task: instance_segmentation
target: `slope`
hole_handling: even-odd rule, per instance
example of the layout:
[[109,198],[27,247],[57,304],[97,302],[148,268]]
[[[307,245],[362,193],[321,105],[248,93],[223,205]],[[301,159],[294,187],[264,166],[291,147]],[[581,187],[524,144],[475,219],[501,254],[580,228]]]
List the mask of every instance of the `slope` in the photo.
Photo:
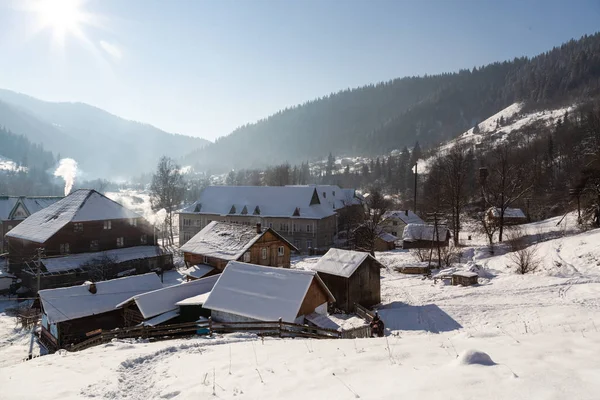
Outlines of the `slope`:
[[0,90],[0,124],[14,132],[22,134],[34,142],[40,143],[57,154],[74,158],[79,162],[84,171],[93,176],[113,177],[118,176],[129,176],[153,169],[159,157],[165,155],[177,158],[181,156],[191,148],[201,148],[209,142],[203,139],[168,133],[149,125],[123,119],[98,108],[82,103],[55,103],[42,101],[25,95],[5,90]]

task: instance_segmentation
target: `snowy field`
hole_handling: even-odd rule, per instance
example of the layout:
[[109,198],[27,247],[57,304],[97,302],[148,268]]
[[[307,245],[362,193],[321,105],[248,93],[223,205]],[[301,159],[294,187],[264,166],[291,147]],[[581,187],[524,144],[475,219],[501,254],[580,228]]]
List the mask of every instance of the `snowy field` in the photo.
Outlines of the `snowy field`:
[[[377,258],[387,267],[382,273],[382,305],[379,310],[388,330],[387,338],[344,340],[257,339],[250,335],[231,335],[151,343],[118,341],[77,353],[60,353],[21,363],[29,348],[29,335],[15,328],[14,319],[0,313],[0,399],[78,399],[82,398],[135,399],[173,398],[178,399],[257,399],[380,399],[384,398],[443,399],[597,399],[600,391],[600,364],[597,360],[600,346],[600,230],[577,232],[572,214],[557,225],[561,217],[527,225],[522,228],[531,243],[536,243],[540,260],[540,269],[531,275],[516,275],[505,247],[499,246],[491,258],[481,236],[469,241],[465,231],[461,269],[479,267],[480,285],[468,287],[452,286],[418,276],[400,274],[395,267],[418,263],[412,253],[401,250],[378,253]],[[294,268],[310,269],[318,261],[317,256],[294,259]],[[492,361],[473,355],[472,351],[485,352]],[[173,273],[169,278],[174,284],[179,278]]]

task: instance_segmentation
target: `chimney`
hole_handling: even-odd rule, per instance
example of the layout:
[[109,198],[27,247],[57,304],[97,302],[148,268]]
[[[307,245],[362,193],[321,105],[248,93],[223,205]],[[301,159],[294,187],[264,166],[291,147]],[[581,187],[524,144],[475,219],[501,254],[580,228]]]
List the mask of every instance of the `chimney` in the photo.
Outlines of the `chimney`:
[[96,284],[92,282],[91,284],[90,282],[88,289],[90,293],[94,294],[98,293],[97,292]]
[[405,211],[405,215],[408,216],[409,211],[407,208]]
[[261,223],[257,223],[256,226],[256,230],[257,234],[261,234],[262,232],[262,230]]

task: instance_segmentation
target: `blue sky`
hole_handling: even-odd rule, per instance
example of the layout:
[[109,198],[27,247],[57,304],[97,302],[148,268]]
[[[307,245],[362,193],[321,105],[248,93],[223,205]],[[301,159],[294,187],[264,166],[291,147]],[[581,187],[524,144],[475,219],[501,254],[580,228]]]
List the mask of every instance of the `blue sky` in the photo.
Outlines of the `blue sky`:
[[284,108],[343,89],[409,75],[419,75],[453,71],[525,55],[535,55],[571,39],[600,30],[600,0],[554,1],[550,0],[378,1],[242,0],[232,1],[172,0],[81,0],[80,13],[86,12],[88,22],[79,24],[80,34],[66,33],[63,45],[57,43],[52,26],[35,32],[44,15],[22,6],[30,0],[0,0],[0,87],[25,93],[45,100],[86,102],[123,117],[149,123],[168,131],[214,139],[227,134],[240,125],[258,120]]

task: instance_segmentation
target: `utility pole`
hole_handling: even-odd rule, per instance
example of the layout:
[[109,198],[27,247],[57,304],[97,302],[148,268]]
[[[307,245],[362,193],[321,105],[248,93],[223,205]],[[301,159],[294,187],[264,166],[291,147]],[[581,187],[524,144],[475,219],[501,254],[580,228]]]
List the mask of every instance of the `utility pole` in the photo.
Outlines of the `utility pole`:
[[418,169],[418,163],[416,160],[413,171],[414,171],[415,176],[414,183],[414,200],[413,211],[416,215],[417,207],[417,188],[418,172],[417,167]]
[[36,275],[37,283],[37,292],[41,291],[40,290],[40,286],[41,262],[42,254],[44,250],[43,248],[37,248],[37,271]]

